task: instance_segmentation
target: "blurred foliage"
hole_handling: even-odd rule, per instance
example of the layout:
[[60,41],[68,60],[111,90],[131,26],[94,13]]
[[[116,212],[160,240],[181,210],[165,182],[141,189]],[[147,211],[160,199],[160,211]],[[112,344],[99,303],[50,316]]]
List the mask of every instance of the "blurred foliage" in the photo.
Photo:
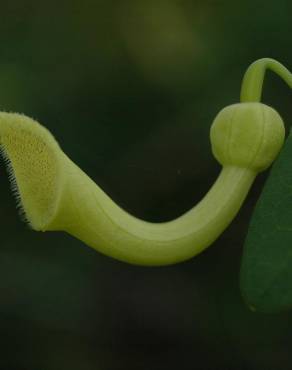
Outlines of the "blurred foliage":
[[[238,100],[241,79],[247,66],[257,58],[269,56],[277,59],[291,68],[292,3],[284,0],[211,1],[207,0],[74,1],[17,1],[1,3],[0,41],[1,45],[0,72],[0,110],[23,112],[37,119],[54,133],[66,153],[75,161],[123,207],[137,216],[154,221],[168,220],[179,215],[194,205],[211,186],[220,169],[211,154],[208,135],[211,122],[221,108]],[[3,163],[1,171],[0,323],[1,332],[0,367],[6,370],[125,370],[145,370],[292,369],[291,349],[292,341],[292,314],[264,315],[250,312],[244,305],[239,292],[238,277],[242,247],[251,214],[266,175],[261,175],[236,220],[213,246],[201,255],[183,264],[160,268],[147,268],[127,265],[107,258],[86,247],[80,242],[62,233],[34,233],[18,220]],[[265,87],[264,100],[280,112],[288,125],[292,114],[291,96],[285,84],[269,74]]]

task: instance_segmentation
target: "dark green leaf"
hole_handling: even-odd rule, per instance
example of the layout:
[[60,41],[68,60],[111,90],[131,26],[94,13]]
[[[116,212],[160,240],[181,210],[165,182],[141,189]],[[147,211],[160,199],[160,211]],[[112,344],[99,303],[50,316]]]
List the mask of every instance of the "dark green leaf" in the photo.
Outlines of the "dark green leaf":
[[245,244],[241,272],[241,287],[244,297],[251,309],[266,312],[276,312],[292,308],[292,135],[290,134],[278,158],[274,164],[269,177],[256,207],[250,226]]

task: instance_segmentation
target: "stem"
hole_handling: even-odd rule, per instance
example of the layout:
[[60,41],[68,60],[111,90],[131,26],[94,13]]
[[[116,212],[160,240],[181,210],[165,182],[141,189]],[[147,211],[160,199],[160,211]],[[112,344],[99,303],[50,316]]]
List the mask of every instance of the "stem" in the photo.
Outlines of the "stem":
[[259,102],[261,101],[263,85],[266,70],[269,69],[275,73],[283,79],[287,83],[290,88],[292,88],[292,75],[290,71],[280,63],[273,59],[269,58],[263,58],[256,61],[250,65],[245,74],[242,83],[240,99],[241,102]]
[[63,230],[76,237],[95,249],[107,255],[133,264],[152,265],[164,265],[176,263],[190,258],[201,252],[215,240],[230,223],[237,213],[241,206],[257,174],[250,169],[231,166],[224,166],[217,180],[203,199],[194,207],[182,216],[170,222],[158,223],[150,223],[137,218],[127,213],[116,204],[79,168],[67,157],[66,169],[68,178],[67,184],[62,197],[62,205],[57,216],[46,230]]

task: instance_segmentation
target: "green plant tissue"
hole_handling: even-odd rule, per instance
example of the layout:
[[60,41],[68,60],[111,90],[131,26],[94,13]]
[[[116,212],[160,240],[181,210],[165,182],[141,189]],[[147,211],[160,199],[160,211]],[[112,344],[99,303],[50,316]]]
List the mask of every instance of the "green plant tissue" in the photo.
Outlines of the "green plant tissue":
[[290,133],[280,154],[274,164],[255,209],[250,225],[244,247],[240,280],[242,293],[247,303],[252,310],[270,313],[286,310],[292,307],[292,288],[291,284],[292,278],[292,135]]

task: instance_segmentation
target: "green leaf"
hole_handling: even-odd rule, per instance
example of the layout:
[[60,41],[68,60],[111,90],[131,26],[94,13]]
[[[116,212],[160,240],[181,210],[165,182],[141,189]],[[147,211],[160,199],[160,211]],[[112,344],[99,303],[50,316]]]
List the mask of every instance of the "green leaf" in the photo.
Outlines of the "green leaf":
[[292,308],[292,135],[290,134],[279,156],[274,164],[269,177],[266,183],[253,215],[245,244],[241,270],[241,288],[244,298],[251,309],[264,312],[276,312]]

